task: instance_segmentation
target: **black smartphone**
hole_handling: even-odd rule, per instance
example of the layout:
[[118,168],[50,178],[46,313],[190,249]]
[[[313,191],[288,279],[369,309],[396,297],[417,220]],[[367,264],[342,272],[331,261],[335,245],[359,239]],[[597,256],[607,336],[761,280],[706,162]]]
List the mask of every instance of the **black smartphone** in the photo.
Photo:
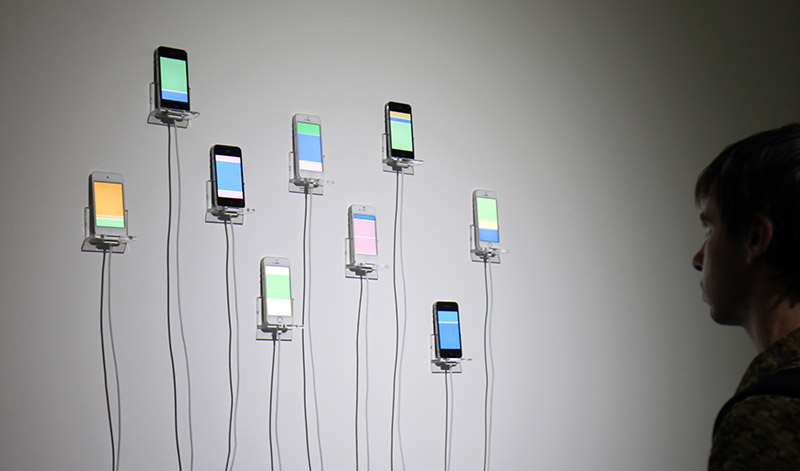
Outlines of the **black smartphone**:
[[154,79],[156,86],[156,108],[166,108],[190,111],[190,103],[188,73],[188,57],[185,50],[159,46],[154,53]]
[[210,161],[212,188],[212,203],[214,207],[232,207],[241,208],[245,207],[242,156],[241,148],[235,146],[221,145],[217,144],[210,149]]
[[413,131],[412,120],[411,106],[405,103],[389,102],[385,106],[385,131],[387,138],[387,157],[394,159],[414,159]]
[[462,358],[462,352],[460,326],[459,311],[458,304],[453,301],[436,301],[433,305],[433,317],[436,351],[438,358]]

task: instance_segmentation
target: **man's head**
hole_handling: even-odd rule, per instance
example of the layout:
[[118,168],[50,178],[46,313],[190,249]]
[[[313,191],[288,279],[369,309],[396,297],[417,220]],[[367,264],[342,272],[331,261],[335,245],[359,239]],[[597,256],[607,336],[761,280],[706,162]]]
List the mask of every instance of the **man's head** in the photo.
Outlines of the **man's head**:
[[724,324],[740,324],[739,312],[753,284],[748,263],[756,261],[768,265],[771,281],[780,287],[780,293],[793,303],[800,302],[800,125],[795,124],[759,133],[726,147],[700,174],[695,187],[696,203],[704,208],[700,218],[710,230],[702,247],[693,260],[693,266],[703,272],[704,299],[710,304],[714,320]]

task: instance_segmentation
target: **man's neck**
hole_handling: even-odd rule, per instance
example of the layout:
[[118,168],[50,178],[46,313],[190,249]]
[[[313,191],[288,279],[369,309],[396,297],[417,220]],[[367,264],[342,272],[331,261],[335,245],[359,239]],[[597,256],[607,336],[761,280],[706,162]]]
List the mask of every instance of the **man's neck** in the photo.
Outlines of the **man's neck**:
[[743,326],[760,354],[771,345],[796,329],[800,328],[800,304],[792,304],[785,296],[771,298],[758,309],[751,310],[752,314]]

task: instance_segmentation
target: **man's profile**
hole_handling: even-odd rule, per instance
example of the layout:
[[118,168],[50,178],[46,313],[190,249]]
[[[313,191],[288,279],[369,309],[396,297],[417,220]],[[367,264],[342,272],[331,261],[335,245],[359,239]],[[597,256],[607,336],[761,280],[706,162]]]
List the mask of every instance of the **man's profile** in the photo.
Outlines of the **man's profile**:
[[704,242],[692,260],[693,266],[702,273],[701,284],[704,301],[709,305],[711,317],[719,324],[743,327],[759,352],[746,371],[734,395],[720,411],[714,429],[708,470],[738,469],[757,470],[800,470],[800,125],[794,124],[756,134],[726,147],[699,175],[695,188],[695,200],[701,211],[700,218],[707,231]]

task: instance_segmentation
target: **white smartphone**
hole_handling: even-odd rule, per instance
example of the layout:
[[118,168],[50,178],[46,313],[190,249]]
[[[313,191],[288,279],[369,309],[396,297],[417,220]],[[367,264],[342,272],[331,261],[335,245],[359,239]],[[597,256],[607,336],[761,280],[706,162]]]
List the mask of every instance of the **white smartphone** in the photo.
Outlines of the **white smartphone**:
[[378,247],[377,242],[376,212],[374,207],[365,205],[353,204],[348,209],[349,246],[350,260],[350,265],[373,265],[377,264]]
[[261,270],[262,323],[269,325],[285,325],[292,324],[293,319],[290,265],[288,258],[267,256],[262,258],[260,264]]
[[121,237],[127,235],[123,175],[116,173],[92,172],[89,178],[89,193],[91,220],[91,233],[96,236],[114,236]]
[[312,179],[321,180],[324,176],[321,131],[321,119],[317,116],[302,114],[298,113],[293,116],[292,120],[293,142],[294,166],[294,175],[296,179],[301,179],[305,180]]
[[496,250],[500,249],[499,226],[497,197],[495,191],[475,189],[472,196],[473,202],[473,218],[475,249],[480,250],[485,250],[487,249]]

